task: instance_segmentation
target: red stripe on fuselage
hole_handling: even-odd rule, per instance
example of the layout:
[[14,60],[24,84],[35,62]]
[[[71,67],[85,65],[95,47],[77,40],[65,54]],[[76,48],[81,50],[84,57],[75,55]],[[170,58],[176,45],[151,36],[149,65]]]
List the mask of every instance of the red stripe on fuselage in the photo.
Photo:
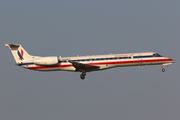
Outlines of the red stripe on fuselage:
[[[153,60],[141,60],[127,61],[122,61],[112,62],[108,62],[94,63],[86,63],[84,64],[93,65],[105,65],[120,64],[128,64],[137,63],[141,64],[144,63],[148,63],[153,62],[151,63],[156,62],[174,62],[174,60],[170,59],[155,59]],[[42,69],[57,68],[68,67],[72,67],[72,64],[68,64],[70,65],[66,65],[52,66],[41,66],[31,67],[27,67],[27,69],[35,70],[38,69]]]
[[113,64],[126,64],[130,63],[128,64],[133,63],[142,63],[155,62],[173,62],[173,60],[171,59],[156,59],[152,60],[141,60],[127,61],[122,61],[112,62],[108,62],[94,63],[89,63],[89,65],[100,65]]

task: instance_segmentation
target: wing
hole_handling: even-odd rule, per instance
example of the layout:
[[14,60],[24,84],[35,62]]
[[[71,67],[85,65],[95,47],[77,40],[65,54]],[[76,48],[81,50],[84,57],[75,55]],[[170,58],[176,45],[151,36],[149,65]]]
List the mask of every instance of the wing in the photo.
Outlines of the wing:
[[95,66],[82,63],[72,61],[70,62],[76,69],[76,71],[84,71],[88,72],[97,70],[101,67],[97,66]]

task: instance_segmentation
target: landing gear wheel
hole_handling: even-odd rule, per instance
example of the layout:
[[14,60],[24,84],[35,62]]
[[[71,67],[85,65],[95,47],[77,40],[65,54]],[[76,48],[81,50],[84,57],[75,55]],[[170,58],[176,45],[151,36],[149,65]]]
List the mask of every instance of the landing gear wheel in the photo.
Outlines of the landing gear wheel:
[[163,67],[162,72],[165,72],[165,69]]
[[82,74],[80,76],[81,79],[84,80],[86,75],[86,71],[83,70],[82,72],[81,70]]
[[85,79],[85,75],[83,74],[81,74],[80,77],[83,81]]

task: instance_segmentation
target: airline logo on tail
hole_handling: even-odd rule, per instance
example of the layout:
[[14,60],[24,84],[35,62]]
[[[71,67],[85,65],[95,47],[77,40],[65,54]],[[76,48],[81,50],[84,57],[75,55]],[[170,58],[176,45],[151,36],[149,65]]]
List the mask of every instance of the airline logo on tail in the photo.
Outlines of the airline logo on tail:
[[19,60],[23,60],[24,51],[21,49],[21,54],[19,51],[18,49]]

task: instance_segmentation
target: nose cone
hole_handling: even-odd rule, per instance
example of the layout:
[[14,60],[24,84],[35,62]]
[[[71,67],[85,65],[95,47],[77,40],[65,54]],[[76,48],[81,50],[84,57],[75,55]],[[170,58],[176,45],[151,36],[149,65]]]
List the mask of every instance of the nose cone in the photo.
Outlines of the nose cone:
[[169,59],[173,62],[172,63],[176,62],[172,59]]

